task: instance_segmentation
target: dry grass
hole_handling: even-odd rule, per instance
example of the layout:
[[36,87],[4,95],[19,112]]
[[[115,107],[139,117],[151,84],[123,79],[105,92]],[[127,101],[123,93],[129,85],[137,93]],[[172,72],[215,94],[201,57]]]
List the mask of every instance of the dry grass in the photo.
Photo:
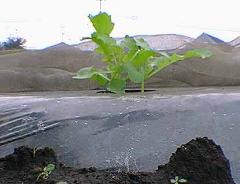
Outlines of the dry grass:
[[25,51],[24,49],[14,49],[12,50],[4,50],[0,51],[0,55],[6,55],[10,54],[17,53]]

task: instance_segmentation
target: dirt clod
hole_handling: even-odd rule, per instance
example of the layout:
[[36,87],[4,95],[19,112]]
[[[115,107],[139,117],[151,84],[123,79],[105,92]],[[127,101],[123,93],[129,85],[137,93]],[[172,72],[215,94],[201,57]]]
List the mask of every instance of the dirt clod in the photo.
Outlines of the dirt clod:
[[178,148],[176,152],[171,155],[169,163],[164,166],[166,167],[160,168],[165,170],[166,174],[170,177],[177,176],[181,176],[188,179],[189,183],[194,184],[202,183],[203,184],[234,184],[231,174],[230,166],[229,162],[226,158],[220,146],[216,145],[213,141],[206,138],[197,138],[196,140],[192,140],[188,143]]

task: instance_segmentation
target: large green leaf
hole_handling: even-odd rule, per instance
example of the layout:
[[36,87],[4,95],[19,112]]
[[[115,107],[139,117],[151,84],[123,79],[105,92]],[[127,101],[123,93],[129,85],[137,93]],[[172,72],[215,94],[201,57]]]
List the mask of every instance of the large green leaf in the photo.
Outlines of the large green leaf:
[[136,39],[137,46],[144,49],[148,50],[152,50],[151,49],[148,43],[142,38],[138,39]]
[[153,69],[149,74],[147,78],[150,78],[151,77],[160,71],[164,68],[171,64],[171,60],[168,58],[164,56],[159,56],[161,57],[155,57],[151,60],[151,64]]
[[165,56],[166,58],[170,58],[169,54],[165,52],[160,52],[158,53],[162,56]]
[[142,73],[139,71],[137,69],[132,63],[129,62],[125,64],[125,69],[127,72],[130,80],[135,83],[140,83],[144,81],[144,74],[146,73],[142,72]]
[[156,52],[151,50],[147,50],[143,49],[145,50],[140,50],[137,54],[135,58],[134,58],[132,62],[134,65],[135,66],[141,68],[141,67],[145,67],[145,66],[150,58],[156,55]]
[[134,60],[140,50],[134,38],[127,36],[126,36],[122,42],[120,43],[122,44],[120,44],[123,49],[123,50],[125,54],[123,57],[123,62],[132,62],[132,60]]
[[109,81],[108,77],[104,74],[100,73],[96,73],[90,78],[95,81],[101,86],[105,86]]
[[180,61],[182,61],[186,58],[184,56],[176,54],[174,54],[170,56],[165,54],[160,54],[163,56],[158,57],[154,57],[151,61],[151,65],[153,69],[149,74],[148,78],[152,77],[154,75],[163,69],[172,64]]
[[133,51],[134,49],[134,51],[138,50],[138,46],[135,39],[133,37],[129,37],[128,35],[126,36],[125,37],[120,44],[121,46],[129,52],[129,51]]
[[203,59],[208,58],[212,56],[212,52],[206,49],[193,49],[195,50],[190,50],[185,53],[184,56],[187,60],[187,58],[199,57]]
[[78,71],[76,76],[72,77],[75,79],[91,79],[95,81],[100,85],[103,86],[107,84],[110,80],[107,76],[107,73],[110,73],[105,71],[99,70],[97,70],[93,67],[85,67],[87,68],[83,68]]
[[144,76],[144,80],[148,79],[149,74],[154,70],[153,66],[151,65],[151,61],[149,61],[149,62],[143,69]]
[[173,53],[175,54],[171,55],[169,59],[170,59],[171,63],[173,63],[184,60],[185,58],[185,56]]
[[99,13],[99,14],[95,16],[89,15],[89,19],[90,19],[96,31],[97,32],[101,34],[110,35],[114,27],[114,24],[111,19],[111,16],[106,13]]
[[111,37],[110,37],[107,35],[101,33],[95,32],[91,35],[93,37],[91,37],[94,42],[100,46],[102,46],[102,44],[108,45],[109,47],[115,45],[117,45],[116,40]]
[[108,84],[108,85],[107,89],[112,92],[115,93],[119,93],[117,94],[121,93],[125,93],[124,92],[126,85],[126,80],[115,78],[111,80],[110,81]]
[[194,49],[196,50],[191,50],[187,51],[184,55],[180,55],[175,53],[174,54],[170,56],[167,53],[167,55],[164,53],[159,53],[163,56],[159,57],[156,57],[153,59],[151,64],[154,69],[151,73],[150,71],[148,78],[152,77],[154,75],[163,69],[171,64],[182,61],[185,59],[191,58],[195,58],[198,57],[203,59],[208,58],[212,56],[212,54],[209,50],[203,49]]
[[92,37],[92,41],[93,41],[99,46],[96,50],[97,53],[98,51],[98,53],[103,55],[106,59],[107,60],[111,60],[111,56],[110,58],[112,52],[111,47],[116,45],[116,40],[115,40],[112,38],[106,35],[99,33],[95,32],[91,35]]
[[121,47],[117,44],[116,40],[106,35],[99,33],[96,32],[92,34],[92,40],[99,46],[95,51],[98,53],[103,55],[103,57],[104,61],[109,62],[122,60],[123,56],[124,56],[124,52],[122,47]]
[[77,72],[76,76],[72,77],[75,79],[88,79],[90,78],[95,74],[96,70],[94,67],[86,67],[81,69]]

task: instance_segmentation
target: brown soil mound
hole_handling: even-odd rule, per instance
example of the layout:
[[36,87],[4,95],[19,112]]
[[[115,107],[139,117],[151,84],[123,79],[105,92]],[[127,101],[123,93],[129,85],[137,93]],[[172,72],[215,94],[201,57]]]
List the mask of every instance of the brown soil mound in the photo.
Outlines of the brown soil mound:
[[[213,141],[206,138],[198,138],[193,140],[177,149],[176,153],[172,155],[168,164],[159,167],[157,171],[151,173],[141,172],[136,173],[130,172],[116,172],[109,170],[97,170],[96,168],[82,169],[77,169],[66,167],[57,161],[53,150],[46,148],[41,150],[37,150],[35,155],[33,155],[33,149],[22,147],[15,149],[14,153],[4,158],[0,159],[0,183],[4,184],[11,183],[22,183],[26,184],[41,183],[49,183],[53,184],[62,181],[72,184],[76,183],[83,184],[108,184],[112,183],[121,184],[155,184],[159,183],[164,184],[169,184],[171,179],[178,175],[181,178],[187,179],[187,183],[192,184],[235,184],[231,176],[230,168],[228,160],[225,157],[220,147],[216,145]],[[36,182],[36,178],[45,166],[50,163],[55,164],[56,168],[47,180],[42,179]]]
[[190,49],[203,48],[210,50],[214,54],[211,58],[203,60],[199,59],[192,59],[177,63],[168,67],[159,73],[155,78],[155,86],[157,85],[157,81],[168,81],[168,84],[173,84],[174,80],[178,86],[181,84],[187,86],[236,86],[240,85],[240,72],[239,74],[240,66],[240,49],[235,48],[223,44],[221,45],[215,45],[195,43],[189,43],[182,49],[176,50],[177,53],[181,53]]
[[72,46],[67,46],[69,47],[60,47],[34,51],[26,51],[24,52],[5,55],[0,56],[0,63],[1,69],[17,68],[30,68],[28,69],[35,68],[39,69],[46,68],[55,68],[65,70],[69,72],[74,72],[78,71],[81,67],[85,67],[93,65],[99,67],[103,66],[102,65],[100,61],[99,63],[100,57],[93,52],[86,51],[82,51]]
[[56,48],[52,48],[40,51],[28,51],[7,55],[0,56],[0,92],[11,92],[34,91],[63,91],[71,90],[92,89],[98,86],[93,82],[88,80],[80,80],[82,81],[73,80],[72,77],[76,71],[83,67],[94,65],[94,66],[101,67],[102,63],[96,61],[100,60],[98,56],[92,52],[80,51],[79,49],[69,46],[70,47]]

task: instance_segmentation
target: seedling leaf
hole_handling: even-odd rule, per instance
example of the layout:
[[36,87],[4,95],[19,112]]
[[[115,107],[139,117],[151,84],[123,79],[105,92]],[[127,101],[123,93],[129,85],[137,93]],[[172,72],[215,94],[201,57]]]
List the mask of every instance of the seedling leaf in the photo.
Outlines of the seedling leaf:
[[83,68],[78,71],[76,76],[72,77],[75,79],[91,79],[96,81],[100,86],[104,86],[110,79],[107,76],[107,74],[110,72],[101,71],[103,70],[98,70],[93,67],[85,67],[87,68]]
[[138,39],[136,39],[137,46],[143,49],[150,50],[151,50],[151,49],[148,43],[142,38]]
[[144,73],[142,73],[138,71],[137,70],[133,65],[132,63],[126,63],[125,67],[128,73],[128,75],[131,81],[135,83],[140,83],[144,81]]
[[119,94],[124,93],[124,90],[126,86],[126,81],[121,79],[113,79],[109,82],[107,90],[110,91],[114,93],[118,93]]
[[36,180],[37,181],[42,177],[44,179],[48,179],[49,175],[55,170],[55,165],[53,164],[48,164],[47,166],[43,168],[43,170],[38,176]]
[[106,13],[99,13],[98,15],[94,16],[89,15],[89,19],[90,19],[96,31],[101,34],[108,35],[108,37],[111,33],[114,27],[114,23],[112,23],[111,16]]
[[208,58],[212,56],[212,52],[208,51],[210,50],[202,49],[193,49],[195,50],[191,50],[187,51],[184,55],[186,60],[188,58],[198,57],[203,59]]
[[105,75],[106,74],[96,72],[91,78],[91,79],[95,81],[101,86],[105,86],[109,81],[108,77]]
[[100,54],[104,56],[104,61],[109,62],[113,62],[120,59],[123,55],[123,49],[117,44],[116,40],[106,35],[96,32],[92,34],[92,39],[98,46],[98,47],[95,51]]
[[187,183],[187,180],[185,179],[180,179],[179,182],[182,183]]
[[55,165],[53,164],[48,164],[44,169],[44,171],[50,174],[51,172],[55,170]]
[[148,64],[148,59],[156,55],[156,52],[155,52],[151,50],[140,50],[136,56],[133,60],[132,63],[133,61],[134,66],[139,67],[145,67],[146,64]]
[[97,70],[92,67],[86,67],[81,69],[77,72],[77,75],[72,78],[77,79],[87,79],[91,78],[95,73],[96,71]]
[[159,52],[159,54],[169,59],[170,59],[170,56],[165,52]]

